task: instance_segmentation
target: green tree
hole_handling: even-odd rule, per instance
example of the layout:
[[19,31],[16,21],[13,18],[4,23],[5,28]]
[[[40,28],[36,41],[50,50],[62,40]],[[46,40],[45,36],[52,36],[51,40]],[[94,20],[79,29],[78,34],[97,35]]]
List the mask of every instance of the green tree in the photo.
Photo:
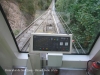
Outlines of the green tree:
[[[56,5],[56,11],[59,12],[64,12],[65,14],[70,13],[70,19],[71,21],[69,25],[68,25],[72,31],[75,36],[77,36],[77,38],[79,42],[82,46],[84,48],[88,50],[89,50],[89,49],[91,45],[95,39],[95,38],[98,33],[99,31],[100,33],[100,0],[62,0],[64,1],[60,0],[57,0]],[[66,21],[68,20],[66,19],[65,19]]]

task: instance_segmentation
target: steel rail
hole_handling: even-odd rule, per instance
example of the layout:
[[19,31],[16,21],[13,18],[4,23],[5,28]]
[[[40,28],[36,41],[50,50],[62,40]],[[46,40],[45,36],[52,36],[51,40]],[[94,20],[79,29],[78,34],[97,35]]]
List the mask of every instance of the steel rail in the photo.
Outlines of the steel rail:
[[44,15],[47,11],[44,13],[35,20],[26,28],[16,36],[15,35],[16,41],[24,32],[25,34],[25,30],[26,31],[38,20]]
[[52,14],[53,18],[56,28],[58,35],[60,33],[59,30],[58,25],[57,27],[57,23],[54,16],[54,11],[52,11]]
[[58,16],[60,21],[64,28],[67,33],[68,34],[69,34],[68,29],[67,31],[66,27],[62,21],[59,15],[57,13],[57,17]]
[[[24,35],[24,34],[28,32],[29,29],[31,29],[33,23],[31,23],[30,26],[29,26],[20,34],[18,36],[16,40],[17,40],[18,45],[20,42],[18,42]],[[41,15],[41,16],[34,21],[34,23],[38,21],[44,14]],[[19,46],[19,48],[21,52],[23,48],[20,48]],[[29,39],[28,37],[27,41]],[[26,42],[25,41],[25,43],[26,43]],[[23,44],[23,46],[24,46],[24,45]]]
[[39,27],[36,28],[34,32],[35,32],[41,27],[43,22],[45,21],[48,16],[49,16],[50,12],[47,14],[47,16],[44,20],[39,26]]
[[22,51],[28,52],[25,50],[27,50],[30,44],[30,36],[29,38],[23,46],[21,50]]
[[73,45],[78,54],[79,54],[79,52],[75,44],[73,42]]
[[[50,13],[49,9],[47,13],[46,15],[47,15],[43,21],[33,32],[36,32],[40,27],[41,25],[42,27],[42,24],[46,19],[49,15]],[[23,51],[24,47],[27,46],[28,40],[29,42],[30,37],[28,37],[25,42],[24,41],[23,47],[20,48],[21,51]],[[24,51],[26,51],[25,49]],[[42,17],[41,16],[41,18],[42,18]]]
[[[22,48],[20,48],[20,49],[22,52],[25,46],[26,46],[28,41],[29,41],[30,37],[28,37],[24,43]],[[47,15],[43,21],[33,32],[35,32],[39,29],[42,24],[46,19],[50,12],[48,13],[47,14]],[[25,49],[24,51],[26,51]]]
[[[64,28],[67,32],[68,35],[69,33],[66,27],[62,21],[59,15],[57,13],[57,17],[58,16],[60,21]],[[73,45],[77,53],[79,54],[79,53],[78,49],[77,49],[75,44],[73,42]]]

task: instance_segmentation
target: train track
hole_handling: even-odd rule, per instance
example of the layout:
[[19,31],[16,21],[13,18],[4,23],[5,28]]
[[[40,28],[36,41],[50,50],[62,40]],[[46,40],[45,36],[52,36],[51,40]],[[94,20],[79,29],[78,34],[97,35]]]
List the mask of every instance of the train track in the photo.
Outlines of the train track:
[[[20,51],[23,52],[29,52],[29,48],[28,50],[30,43],[31,32],[32,33],[59,33],[57,34],[61,33],[65,33],[65,31],[66,31],[67,34],[74,34],[72,32],[62,17],[58,12],[56,16],[56,12],[54,10],[54,5],[53,0],[51,4],[49,7],[45,13],[44,13],[38,18],[34,21],[25,29],[16,36],[16,40]],[[77,46],[76,43],[73,43],[73,52],[71,53],[75,53],[82,54],[80,53],[84,54],[86,52],[84,50],[78,41],[74,35],[73,38],[77,43]],[[78,44],[80,48],[80,51],[77,47]],[[61,27],[62,24],[64,28],[64,29]],[[61,25],[58,24],[61,23]],[[64,32],[63,30],[64,30],[65,30]],[[57,21],[59,22],[56,22]]]
[[28,49],[29,51],[28,47],[29,48],[30,43],[29,43],[31,35],[31,33],[58,33],[57,29],[58,31],[58,29],[55,24],[55,23],[52,12],[53,4],[53,2],[52,2],[47,11],[44,13],[38,18],[29,25],[29,26],[16,36],[16,40],[19,48],[21,52],[29,52]]

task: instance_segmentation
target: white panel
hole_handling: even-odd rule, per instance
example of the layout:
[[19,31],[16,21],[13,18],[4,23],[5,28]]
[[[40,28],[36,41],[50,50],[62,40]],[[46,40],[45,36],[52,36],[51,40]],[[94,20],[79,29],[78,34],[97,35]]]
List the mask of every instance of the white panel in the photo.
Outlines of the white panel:
[[[16,54],[16,57],[14,53],[15,51],[18,55],[19,53],[17,49],[14,41],[11,34],[9,29],[3,16],[0,10],[0,65],[1,65],[3,69],[12,69],[13,65],[14,67],[13,62],[13,58],[14,60],[17,56]],[[9,71],[6,71],[7,75],[11,75],[11,71],[7,72]]]
[[[10,51],[10,49],[5,40],[0,31],[0,65],[4,70],[7,69],[12,69],[13,63],[13,56]],[[10,72],[6,71],[7,75],[11,75],[11,70]]]
[[98,60],[96,59],[100,60],[100,36],[93,48],[90,54],[90,59],[93,59]]
[[[9,49],[9,48],[0,35],[0,65],[4,70],[7,69],[12,69],[13,63],[13,55],[10,54]],[[7,75],[11,75],[11,71],[6,71]]]
[[30,59],[28,59],[27,63],[26,67],[27,65],[26,74],[27,75],[33,75],[33,70],[31,65],[32,65],[30,61]]
[[85,68],[86,70],[87,65],[87,61],[63,61],[62,68],[74,68],[81,69]]
[[[5,48],[8,49],[9,53],[11,53],[13,56],[14,57],[14,53],[11,51],[11,47],[9,45],[12,45],[13,46],[11,42],[11,40],[13,40],[12,36],[4,19],[2,13],[0,12],[0,36],[1,38],[0,37],[2,44]],[[6,48],[6,46],[8,47]],[[15,50],[15,48],[13,50]],[[8,39],[11,39],[11,40]],[[9,41],[9,44],[8,41]],[[10,37],[9,37],[10,36]],[[5,43],[5,44],[4,43]],[[4,44],[4,45],[3,44]]]
[[61,67],[62,65],[62,55],[64,54],[58,54],[48,53],[48,66],[51,67]]
[[41,61],[40,54],[32,53],[34,54],[30,54],[30,58],[29,56],[30,60],[30,61],[33,71],[35,72],[34,75],[41,75],[41,72],[39,71],[35,71],[37,70],[41,70]]
[[[2,36],[3,36],[4,40],[5,42],[6,40],[6,43],[9,47],[10,48],[9,52],[13,55],[14,58],[15,56],[14,52],[18,53],[18,51],[12,36],[6,22],[0,10],[0,36]],[[1,35],[1,34],[2,34],[3,35]],[[17,56],[16,55],[16,57],[17,57]]]
[[13,63],[14,67],[26,67],[26,64],[28,59],[13,59]]

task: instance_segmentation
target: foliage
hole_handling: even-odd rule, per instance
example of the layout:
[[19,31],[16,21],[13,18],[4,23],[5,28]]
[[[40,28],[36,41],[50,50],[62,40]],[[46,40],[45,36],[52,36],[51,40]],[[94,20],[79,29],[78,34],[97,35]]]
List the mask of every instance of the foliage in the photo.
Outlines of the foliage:
[[20,9],[24,12],[26,12],[32,15],[34,14],[36,10],[46,10],[49,6],[51,2],[51,0],[16,0],[18,3],[20,7]]
[[98,33],[99,31],[100,33],[100,0],[57,0],[56,5],[56,10],[60,12],[70,13],[70,18],[71,22],[70,22],[69,26],[75,36],[77,36],[77,38],[79,42],[82,46],[84,48],[89,49],[91,45],[95,39],[95,38]]

